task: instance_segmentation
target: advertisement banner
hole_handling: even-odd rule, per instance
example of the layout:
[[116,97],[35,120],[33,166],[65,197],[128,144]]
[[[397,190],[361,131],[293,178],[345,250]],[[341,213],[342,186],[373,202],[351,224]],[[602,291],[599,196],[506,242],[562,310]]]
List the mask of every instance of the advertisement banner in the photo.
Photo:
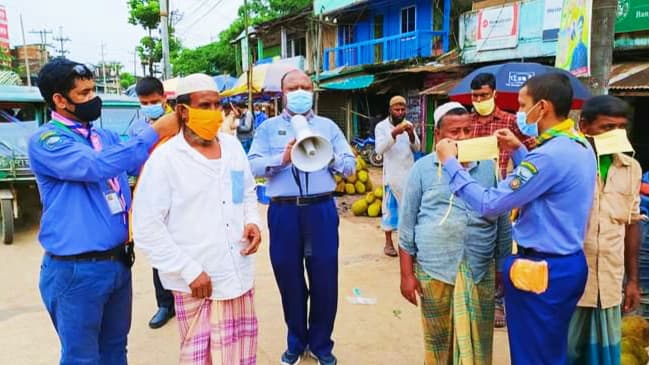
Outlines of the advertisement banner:
[[0,5],[0,47],[8,52],[10,48],[9,36],[8,27],[8,22],[6,10],[4,6]]
[[649,0],[617,0],[617,16],[615,29],[616,33],[631,32],[638,31],[649,30]]
[[561,18],[561,13],[563,4],[563,0],[545,0],[545,7],[543,25],[543,41],[553,41],[558,39],[558,35],[560,26]]
[[518,41],[519,25],[520,3],[517,2],[497,7],[482,9],[478,11],[477,23],[478,27],[476,37],[477,46],[479,51],[497,49],[516,48]]
[[569,71],[576,76],[590,76],[590,58],[591,32],[592,0],[564,0],[563,4],[556,56],[555,66],[562,69]]

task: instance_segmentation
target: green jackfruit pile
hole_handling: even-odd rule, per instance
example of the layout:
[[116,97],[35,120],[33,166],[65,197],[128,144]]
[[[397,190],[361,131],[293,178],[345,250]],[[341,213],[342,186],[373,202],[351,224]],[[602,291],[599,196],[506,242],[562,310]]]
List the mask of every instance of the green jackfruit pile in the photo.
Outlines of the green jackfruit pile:
[[622,334],[621,346],[622,358],[621,364],[626,365],[643,365],[649,363],[649,356],[645,348],[649,345],[649,322],[640,316],[631,315],[633,316],[625,316],[622,320],[621,330]]
[[357,200],[352,204],[351,209],[355,216],[362,216],[377,217],[381,215],[382,200],[383,194],[383,189],[379,187],[374,190],[369,192],[363,197]]
[[374,188],[369,176],[366,164],[362,157],[358,156],[356,158],[356,174],[353,175],[347,178],[337,175],[335,177],[336,183],[336,187],[335,191],[340,194],[354,195],[359,194],[364,194],[367,192],[371,192]]

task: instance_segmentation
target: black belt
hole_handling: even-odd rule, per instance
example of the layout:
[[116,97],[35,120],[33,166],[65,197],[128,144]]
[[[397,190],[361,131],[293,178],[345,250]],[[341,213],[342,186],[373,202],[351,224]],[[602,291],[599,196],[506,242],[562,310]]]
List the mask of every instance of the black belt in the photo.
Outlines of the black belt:
[[290,204],[299,206],[303,206],[310,205],[326,201],[333,197],[333,193],[324,193],[322,194],[312,195],[300,197],[299,196],[285,197],[275,197],[271,198],[271,203],[282,204]]
[[568,254],[563,254],[553,253],[541,252],[537,250],[532,248],[528,248],[520,246],[517,246],[517,254],[519,255],[536,257],[545,258],[551,258],[556,257],[554,258],[566,257],[571,256],[577,254],[582,251],[578,251],[574,253]]
[[91,251],[78,254],[70,255],[56,255],[49,253],[47,253],[50,257],[57,260],[68,261],[93,261],[116,260],[123,260],[127,253],[127,249],[125,244],[121,244],[109,250],[101,251]]

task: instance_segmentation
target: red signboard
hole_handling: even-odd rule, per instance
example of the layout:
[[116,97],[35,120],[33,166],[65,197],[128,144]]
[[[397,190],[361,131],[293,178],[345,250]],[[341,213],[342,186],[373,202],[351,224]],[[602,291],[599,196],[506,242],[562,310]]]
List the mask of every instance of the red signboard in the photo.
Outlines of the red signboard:
[[9,36],[8,25],[8,21],[6,12],[6,8],[0,4],[0,47],[8,51],[10,47]]

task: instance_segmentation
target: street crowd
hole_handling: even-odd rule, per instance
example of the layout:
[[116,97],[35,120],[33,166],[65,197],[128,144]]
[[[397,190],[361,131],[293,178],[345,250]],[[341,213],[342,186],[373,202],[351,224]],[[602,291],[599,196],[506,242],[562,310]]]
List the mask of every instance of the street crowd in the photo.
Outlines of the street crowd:
[[[39,290],[61,344],[60,364],[127,364],[127,337],[131,324],[133,246],[137,246],[152,267],[158,309],[148,325],[157,329],[176,316],[180,337],[178,364],[255,365],[259,330],[255,311],[254,254],[260,248],[262,224],[258,209],[255,178],[263,178],[270,203],[267,216],[270,258],[281,300],[286,329],[286,350],[276,358],[280,364],[293,365],[310,355],[321,365],[337,365],[332,337],[338,304],[339,217],[334,196],[336,174],[347,178],[355,173],[356,157],[337,123],[313,112],[313,82],[300,70],[288,71],[281,79],[283,109],[267,120],[260,107],[254,112],[223,102],[212,77],[196,73],[180,78],[173,104],[166,97],[161,81],[147,76],[135,85],[144,118],[131,124],[128,140],[92,124],[100,117],[102,101],[95,93],[94,73],[83,64],[57,57],[40,70],[38,86],[51,111],[51,119],[29,139],[29,155],[43,205],[39,240],[45,251],[41,267]],[[376,151],[384,156],[383,176],[384,194],[381,227],[385,234],[384,254],[399,259],[402,297],[421,308],[425,364],[492,364],[494,327],[507,327],[512,364],[621,364],[621,314],[635,310],[640,301],[638,262],[642,222],[648,218],[641,211],[642,172],[639,163],[625,152],[632,152],[625,130],[631,114],[625,101],[605,94],[586,100],[576,121],[568,117],[574,96],[570,80],[564,74],[551,72],[528,79],[518,93],[519,111],[513,115],[497,107],[496,79],[489,73],[478,74],[471,81],[473,112],[457,102],[442,103],[434,112],[435,151],[415,161],[414,153],[421,148],[414,122],[406,120],[406,99],[397,95],[389,99],[389,116],[375,126]],[[303,171],[292,161],[295,149],[302,147],[291,124],[297,115],[305,119],[310,132],[329,141],[333,151],[329,163],[312,171]],[[135,187],[130,189],[128,176],[137,176]]]

